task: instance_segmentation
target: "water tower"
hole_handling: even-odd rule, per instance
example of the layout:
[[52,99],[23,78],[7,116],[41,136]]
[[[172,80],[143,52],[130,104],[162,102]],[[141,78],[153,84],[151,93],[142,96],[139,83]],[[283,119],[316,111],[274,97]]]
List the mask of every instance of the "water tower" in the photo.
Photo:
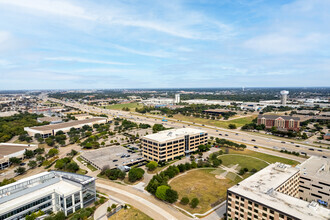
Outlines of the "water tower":
[[280,92],[281,96],[281,103],[282,105],[286,105],[287,101],[287,97],[289,93],[289,91],[283,90]]

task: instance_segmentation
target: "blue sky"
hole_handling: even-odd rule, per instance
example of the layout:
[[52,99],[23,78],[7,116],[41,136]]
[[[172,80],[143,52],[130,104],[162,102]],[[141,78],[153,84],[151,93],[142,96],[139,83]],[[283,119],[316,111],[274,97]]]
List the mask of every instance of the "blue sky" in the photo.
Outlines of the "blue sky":
[[176,0],[167,1],[161,0],[138,1],[128,0],[119,1],[93,0],[0,0],[0,89],[73,89],[88,88],[93,89],[132,88],[236,87],[315,86],[330,86],[330,0],[271,0],[267,1],[257,0]]

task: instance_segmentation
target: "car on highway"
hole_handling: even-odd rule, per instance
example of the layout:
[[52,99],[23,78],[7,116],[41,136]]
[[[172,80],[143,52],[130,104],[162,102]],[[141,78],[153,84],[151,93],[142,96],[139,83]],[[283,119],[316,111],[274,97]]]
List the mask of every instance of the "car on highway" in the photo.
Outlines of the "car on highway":
[[286,142],[285,141],[281,141],[281,143],[285,144]]
[[324,158],[328,158],[326,156],[322,156]]
[[299,145],[295,145],[295,147],[301,147]]
[[321,148],[320,150],[319,148],[318,151],[322,152]]
[[257,149],[259,147],[255,146],[253,147]]
[[255,142],[257,140],[254,139],[252,139],[250,140]]
[[238,135],[238,133],[237,133],[234,135]]
[[223,136],[221,135],[223,134],[219,133],[220,136]]
[[308,155],[305,153],[305,152],[300,152],[300,154]]
[[310,151],[314,151],[314,149],[313,148],[309,148]]
[[228,134],[225,134],[225,136],[228,136]]
[[291,144],[294,144],[294,142],[291,142]]
[[218,130],[215,131],[218,132]]

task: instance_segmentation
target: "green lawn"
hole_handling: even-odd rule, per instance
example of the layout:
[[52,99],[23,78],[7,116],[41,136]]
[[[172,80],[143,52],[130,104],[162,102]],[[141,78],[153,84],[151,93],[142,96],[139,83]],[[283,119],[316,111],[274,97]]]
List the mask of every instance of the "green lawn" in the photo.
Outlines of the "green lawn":
[[82,162],[86,162],[87,163],[87,167],[92,171],[96,171],[98,169],[96,168],[86,161],[84,160],[79,156],[78,158],[77,156],[77,160],[82,163]]
[[125,106],[126,109],[126,107],[130,109],[130,111],[135,111],[135,108],[141,108],[143,105],[139,103],[133,102],[135,103],[120,104],[116,104],[105,106],[106,109],[118,110],[122,110]]
[[267,154],[257,152],[246,149],[244,151],[229,149],[229,154],[240,154],[247,155],[261,159],[268,162],[268,163],[272,163],[279,162],[295,166],[295,165],[299,164],[299,162],[292,160],[280,157]]
[[209,119],[201,118],[197,118],[189,116],[184,116],[180,114],[176,114],[178,115],[174,115],[173,118],[178,120],[194,122],[199,124],[203,124],[207,125],[220,127],[224,128],[228,128],[229,123],[230,124],[234,124],[238,127],[240,127],[248,123],[251,123],[252,121],[256,116],[249,116],[242,118],[235,119],[228,121],[222,121]]
[[260,170],[268,165],[267,163],[261,160],[251,157],[243,155],[237,155],[225,154],[218,157],[222,160],[222,165],[229,167],[230,167],[233,165],[239,164],[238,170],[241,168],[247,168],[250,170],[254,168],[258,170]]
[[194,209],[187,205],[183,205],[178,202],[175,204],[191,213],[203,213],[209,210],[216,205],[219,204],[226,199],[227,189],[234,185],[242,179],[237,178],[233,181],[229,179],[217,179],[213,173],[217,169],[211,168],[209,169],[198,169],[190,171],[183,175],[174,179],[170,183],[171,188],[178,192],[180,201],[182,197],[187,197],[191,200],[196,197],[200,202],[198,206]]

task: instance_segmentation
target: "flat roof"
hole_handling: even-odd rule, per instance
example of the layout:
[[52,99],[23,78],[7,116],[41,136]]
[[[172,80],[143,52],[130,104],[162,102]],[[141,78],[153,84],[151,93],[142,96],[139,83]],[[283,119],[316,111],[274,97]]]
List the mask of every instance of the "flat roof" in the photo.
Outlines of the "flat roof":
[[[109,165],[110,169],[118,167],[122,165],[128,165],[132,163],[136,163],[140,161],[144,161],[145,159],[141,154],[137,152],[133,153],[128,152],[129,149],[126,148],[121,146],[112,146],[110,147],[102,148],[94,150],[82,152],[82,156],[96,165],[100,168],[102,169],[104,166]],[[129,155],[129,157],[125,157],[121,158],[122,155]],[[113,161],[116,160],[115,162]]]
[[181,137],[183,138],[186,135],[194,135],[198,134],[207,133],[204,131],[199,129],[189,128],[181,128],[177,129],[172,129],[161,131],[157,133],[144,136],[143,138],[145,138],[159,142],[162,142]]
[[58,117],[48,117],[47,116],[43,117],[37,118],[37,120],[42,121],[46,121],[50,122],[57,121],[62,121],[62,118]]
[[37,145],[33,145],[31,144],[30,146],[26,144],[16,144],[4,143],[0,143],[0,159],[6,156],[20,151],[34,147],[38,146]]
[[330,159],[326,158],[323,158],[315,156],[311,156],[308,160],[305,161],[301,164],[299,166],[301,170],[301,176],[313,176],[313,178],[317,177],[316,178],[324,180],[326,182],[330,182]]
[[291,166],[278,163],[270,165],[258,172],[244,180],[238,184],[227,190],[237,194],[279,211],[280,212],[302,219],[329,219],[330,215],[330,210],[321,206],[317,204],[313,204],[313,207],[309,202],[290,196],[286,194],[275,191],[275,189],[299,171],[299,169]]
[[65,122],[57,124],[53,124],[41,126],[30,127],[30,129],[33,129],[39,131],[55,130],[65,128],[71,127],[79,125],[86,124],[102,120],[106,120],[108,118],[102,117],[95,117],[91,118],[82,120],[75,120],[67,122]]

